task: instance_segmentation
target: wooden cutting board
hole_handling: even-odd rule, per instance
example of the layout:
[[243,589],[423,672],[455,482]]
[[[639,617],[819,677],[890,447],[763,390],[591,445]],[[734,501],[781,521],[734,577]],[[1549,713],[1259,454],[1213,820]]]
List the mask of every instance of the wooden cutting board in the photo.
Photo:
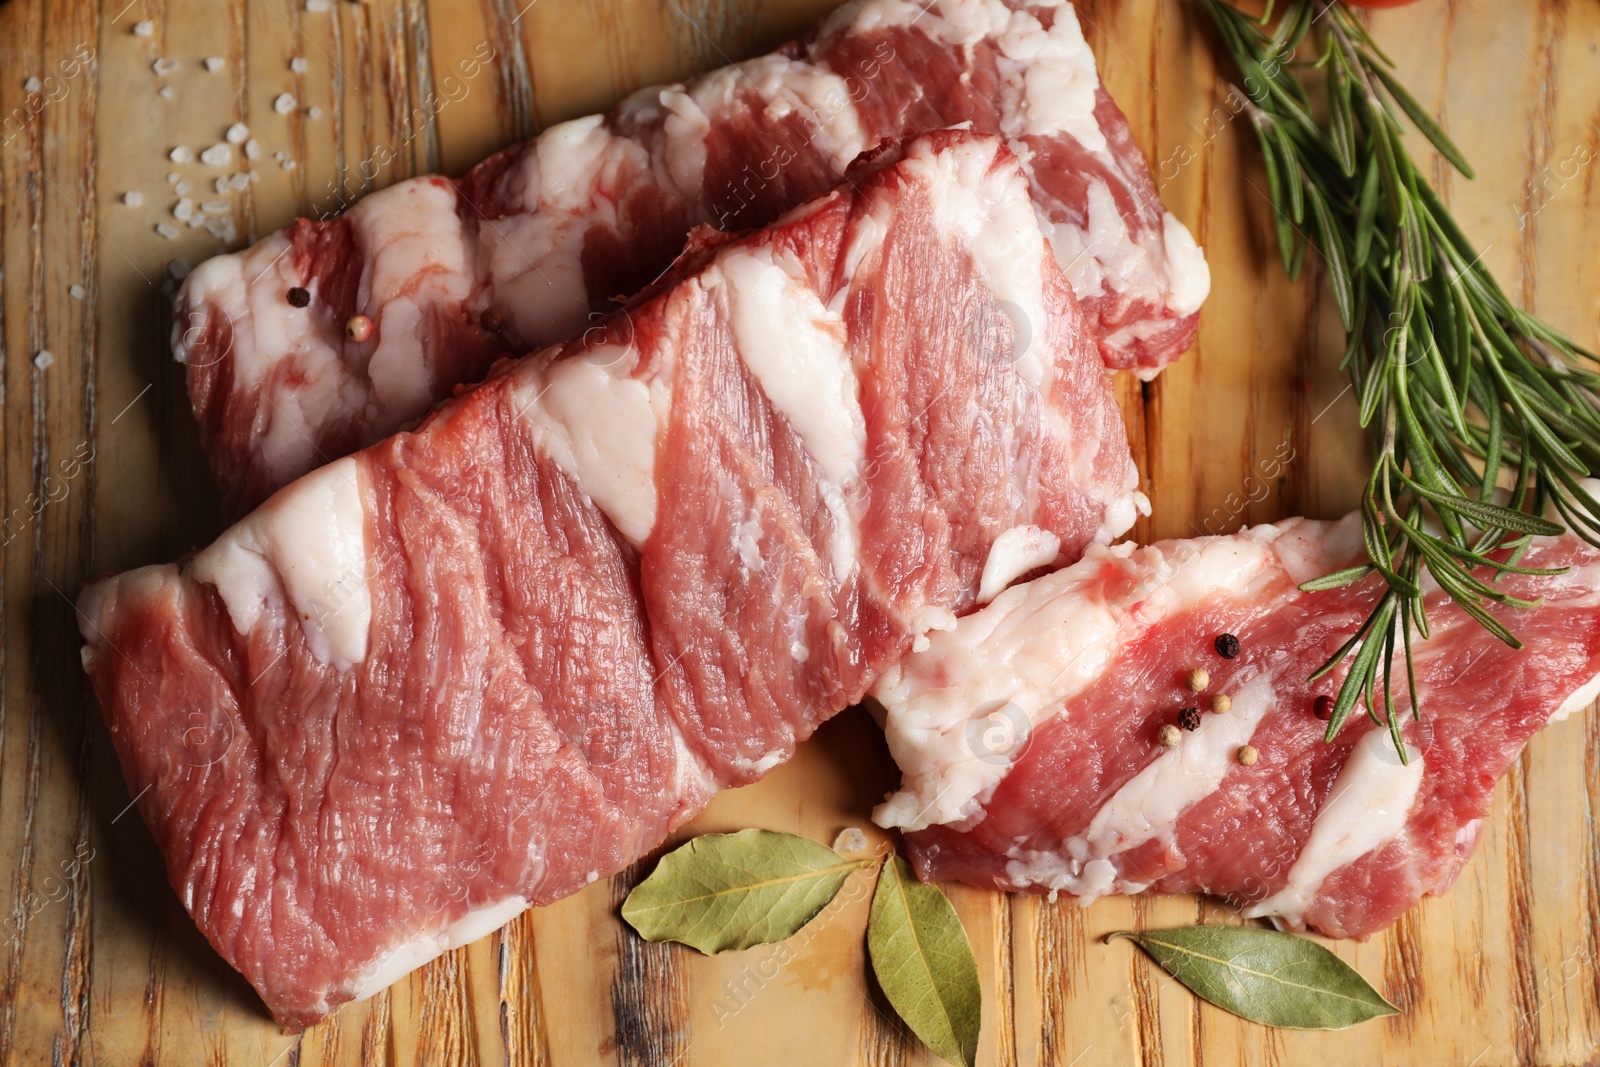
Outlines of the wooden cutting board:
[[[0,902],[10,919],[0,946],[0,1061],[9,1064],[539,1064],[914,1063],[930,1059],[871,994],[863,966],[864,878],[791,946],[709,958],[632,938],[615,918],[628,876],[529,915],[298,1037],[280,1035],[246,985],[211,952],[180,908],[128,796],[80,669],[72,598],[87,576],[176,557],[219,532],[218,507],[167,343],[166,306],[175,256],[195,264],[222,246],[202,228],[168,240],[154,229],[175,203],[169,171],[194,183],[193,201],[224,200],[241,243],[338,203],[338,194],[437,169],[453,173],[552,122],[600,109],[633,88],[758,53],[807,25],[834,0],[335,0],[316,13],[299,0],[11,0],[0,9],[0,244],[4,362],[3,688],[0,692]],[[1405,1010],[1401,1017],[1333,1035],[1264,1030],[1203,1005],[1105,932],[1234,919],[1226,907],[1189,898],[1105,900],[1089,908],[952,888],[978,954],[984,992],[983,1064],[1580,1064],[1600,1057],[1599,721],[1591,713],[1549,729],[1502,785],[1479,850],[1448,897],[1427,901],[1381,937],[1332,946]],[[1094,0],[1079,7],[1108,83],[1161,177],[1166,201],[1206,245],[1216,281],[1196,349],[1151,385],[1120,381],[1137,456],[1156,510],[1139,539],[1224,531],[1293,514],[1335,517],[1354,504],[1364,447],[1338,370],[1337,318],[1316,274],[1293,286],[1272,258],[1264,180],[1190,5],[1172,0]],[[1449,200],[1511,292],[1588,345],[1600,344],[1600,166],[1600,7],[1592,0],[1432,0],[1372,20],[1410,85],[1479,166],[1476,184],[1434,168]],[[894,779],[881,739],[865,715],[849,712],[760,785],[721,796],[687,833],[763,825],[829,840],[866,816]],[[262,146],[248,189],[216,194],[210,168],[168,162],[172,147],[208,148],[242,120]]]

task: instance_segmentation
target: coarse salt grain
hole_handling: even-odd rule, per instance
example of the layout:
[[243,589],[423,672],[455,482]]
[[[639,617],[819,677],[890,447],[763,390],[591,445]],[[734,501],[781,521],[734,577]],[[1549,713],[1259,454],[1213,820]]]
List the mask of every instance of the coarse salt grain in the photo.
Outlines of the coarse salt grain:
[[163,76],[175,72],[179,67],[179,62],[175,59],[168,57],[160,57],[152,65],[153,71],[159,76]]
[[314,13],[326,13],[330,8],[329,0],[305,0],[304,8],[307,12]]
[[840,832],[837,836],[832,846],[834,851],[847,854],[865,851],[871,843],[863,831],[855,827],[849,827]]
[[303,57],[292,57],[289,64],[291,71],[298,74],[307,72],[309,68],[308,61]]
[[200,156],[201,162],[209,166],[225,166],[232,162],[233,154],[232,147],[225,143],[218,143],[205,150]]
[[194,213],[194,206],[191,199],[184,197],[178,201],[172,209],[172,213],[175,218],[180,221],[187,221]]
[[53,355],[47,350],[40,350],[33,360],[35,366],[41,370],[48,368],[54,361]]
[[236,145],[244,143],[249,137],[249,129],[244,123],[236,122],[227,129],[225,139],[229,144]]
[[284,93],[276,97],[273,104],[274,111],[280,114],[287,114],[295,108],[296,101],[293,95],[288,93]]
[[230,243],[234,241],[237,235],[235,223],[231,216],[208,217],[204,223],[204,227],[213,237],[225,243]]
[[191,184],[185,180],[180,180],[173,186],[173,192],[180,197],[187,196],[192,190]]
[[225,60],[221,57],[209,57],[205,59],[204,64],[208,72],[216,72],[222,69],[225,64]]
[[230,205],[228,201],[224,200],[209,200],[201,203],[200,208],[201,212],[208,215],[219,215],[228,213],[230,210]]
[[170,275],[174,280],[182,281],[190,274],[191,268],[187,260],[181,257],[177,257],[168,263],[167,268]]
[[84,299],[85,291],[81,285],[74,284],[69,286],[68,293],[70,297],[76,300],[80,300]]
[[132,33],[136,36],[147,38],[153,36],[154,30],[154,23],[150,20],[142,20],[135,23],[132,29]]
[[175,172],[171,172],[166,175],[166,180],[169,185],[173,185],[181,180],[181,176]]
[[141,192],[137,191],[128,191],[123,194],[122,199],[125,205],[131,207],[140,207],[143,203],[143,196]]
[[163,221],[155,225],[156,232],[169,240],[176,239],[180,231],[175,227]]
[[313,106],[307,109],[308,117],[313,120],[319,119],[322,114],[322,109],[317,106]]
[[34,76],[27,79],[24,83],[24,90],[28,93],[38,93],[42,88],[42,83],[38,77]]
[[188,228],[193,229],[198,228],[205,223],[207,217],[195,212],[190,214],[186,221]]
[[158,91],[158,95],[163,99],[169,101],[175,99],[176,94],[175,89],[171,86],[164,86]]
[[171,150],[169,154],[169,158],[172,162],[182,164],[194,161],[194,155],[191,149],[186,146],[180,145]]
[[245,142],[244,151],[246,158],[251,159],[255,159],[259,157],[261,151],[259,143],[256,139],[252,138]]
[[234,173],[231,177],[227,179],[227,184],[230,190],[235,191],[241,191],[247,188],[253,179],[252,173],[242,171]]

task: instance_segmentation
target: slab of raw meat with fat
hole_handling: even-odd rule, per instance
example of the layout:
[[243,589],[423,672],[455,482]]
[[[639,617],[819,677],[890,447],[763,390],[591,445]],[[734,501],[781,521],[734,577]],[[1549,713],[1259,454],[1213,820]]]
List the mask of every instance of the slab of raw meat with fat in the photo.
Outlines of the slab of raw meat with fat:
[[[341,1002],[371,994],[443,950],[490,932],[524,908],[566,895],[642,856],[721,788],[750,782],[786,759],[823,719],[859,700],[881,669],[1025,572],[1071,558],[1126,531],[1142,504],[1120,414],[1076,297],[1049,252],[1019,164],[1000,140],[950,130],[914,140],[842,189],[798,209],[771,229],[720,247],[589,336],[503,368],[420,426],[302,477],[184,564],[148,567],[94,584],[80,598],[84,654],[132,792],[165,854],[172,883],[203,932],[286,1025],[308,1024]],[[999,307],[1019,308],[1032,343]]]
[[[406,181],[366,197],[340,216],[299,222],[240,253],[213,258],[191,273],[177,302],[174,341],[207,453],[232,514],[239,515],[297,476],[408,425],[462,383],[479,381],[502,353],[525,353],[577,334],[668,268],[697,224],[733,231],[762,224],[838,183],[858,154],[909,135],[961,123],[1007,137],[1032,180],[1035,204],[1107,364],[1151,376],[1187,348],[1210,281],[1205,261],[1189,232],[1165,211],[1123,114],[1105,92],[1072,6],[1064,2],[858,0],[839,9],[808,37],[765,57],[630,96],[609,114],[566,122],[481,164],[458,182],[434,176]],[[370,337],[351,339],[346,326],[358,314],[371,319]]]
[[[890,747],[905,774],[904,787],[875,813],[881,824],[903,828],[919,875],[1005,889],[1074,895],[1085,903],[1114,892],[1207,893],[1290,928],[1358,938],[1383,928],[1426,895],[1445,892],[1472,851],[1496,783],[1538,729],[1590,704],[1600,692],[1600,552],[1575,537],[1536,540],[1521,566],[1572,569],[1558,578],[1507,577],[1509,591],[1546,597],[1534,610],[1492,609],[1528,646],[1521,652],[1506,646],[1434,590],[1426,593],[1433,636],[1414,645],[1421,721],[1411,721],[1402,663],[1394,669],[1409,761],[1402,764],[1389,733],[1358,711],[1330,744],[1315,713],[1316,699],[1337,693],[1337,680],[1308,684],[1307,677],[1355,632],[1373,603],[1376,577],[1337,592],[1301,593],[1299,582],[1364,560],[1357,515],[1336,524],[1294,519],[1224,537],[1094,549],[1075,566],[1009,590],[881,678],[873,693],[886,709]],[[1157,738],[1185,706],[1204,709],[1216,693],[1232,698],[1226,713],[1202,712],[1199,726],[1168,749]],[[1209,690],[1195,695],[1184,683],[1193,667],[1210,672]],[[1224,633],[1238,637],[1238,658],[1224,659],[1213,644]],[[1245,744],[1258,753],[1252,766],[1237,758]]]

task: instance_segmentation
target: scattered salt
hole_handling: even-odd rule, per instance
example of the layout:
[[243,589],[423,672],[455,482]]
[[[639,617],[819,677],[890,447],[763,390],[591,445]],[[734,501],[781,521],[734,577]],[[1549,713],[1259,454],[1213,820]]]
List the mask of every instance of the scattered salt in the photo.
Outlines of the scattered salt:
[[172,213],[175,218],[180,221],[187,221],[194,213],[194,206],[191,199],[184,197],[179,200],[172,209]]
[[204,64],[208,72],[216,72],[222,69],[225,64],[225,60],[221,57],[209,57],[204,60]]
[[309,66],[308,61],[303,57],[292,57],[289,65],[292,72],[299,74],[308,72]]
[[844,854],[849,854],[865,851],[871,843],[863,831],[855,827],[849,827],[839,833],[832,846],[834,851]]
[[205,219],[204,227],[213,237],[225,243],[231,243],[236,239],[237,231],[233,218],[229,216],[219,216]]
[[137,191],[126,191],[122,197],[123,202],[126,206],[133,207],[140,207],[143,203],[143,196],[141,192]]
[[28,78],[24,83],[24,90],[28,93],[38,93],[42,88],[42,83],[38,77],[34,76]]
[[186,146],[180,145],[171,150],[169,157],[172,162],[182,164],[194,161],[194,155],[191,149]]
[[171,172],[166,175],[166,180],[169,185],[176,184],[180,179],[180,175],[175,172]]
[[132,28],[132,33],[136,36],[148,38],[152,36],[154,32],[154,25],[153,21],[147,20],[136,22]]
[[206,221],[207,217],[197,212],[190,214],[186,221],[186,225],[191,229],[200,228]]
[[274,110],[279,114],[287,114],[295,108],[296,101],[293,95],[288,93],[284,93],[276,97],[273,104]]
[[225,139],[229,144],[236,145],[244,143],[249,137],[249,128],[241,122],[236,122],[227,129]]
[[40,350],[33,361],[35,366],[41,370],[47,369],[54,361],[53,355],[47,350]]
[[219,215],[229,213],[231,205],[227,200],[209,200],[200,203],[200,209],[204,214],[211,215]]
[[69,286],[68,293],[70,297],[76,300],[83,300],[85,296],[85,289],[80,285],[76,284]]
[[179,67],[179,62],[175,59],[167,57],[160,57],[152,65],[153,71],[159,76],[163,76],[175,72]]
[[173,192],[180,197],[187,196],[192,190],[191,184],[185,180],[180,180],[173,186]]
[[330,8],[329,0],[305,0],[304,8],[307,12],[314,13],[326,13]]
[[308,117],[313,120],[319,119],[322,114],[322,109],[317,106],[313,106],[307,109]]
[[170,101],[175,99],[176,93],[174,87],[170,86],[163,86],[157,93],[162,99]]
[[225,166],[231,163],[233,158],[232,146],[225,143],[218,143],[203,151],[200,157],[201,162],[207,165],[216,167]]
[[181,281],[190,274],[191,268],[187,260],[181,257],[177,257],[170,261],[167,266],[168,272],[174,280]]
[[247,159],[255,159],[259,157],[260,153],[260,147],[259,142],[253,138],[246,141],[244,147],[244,153]]
[[226,180],[228,188],[233,191],[241,191],[247,188],[253,179],[253,173],[240,171],[235,173]]
[[296,162],[293,158],[284,159],[281,164],[282,169],[287,170],[293,170],[296,166]]

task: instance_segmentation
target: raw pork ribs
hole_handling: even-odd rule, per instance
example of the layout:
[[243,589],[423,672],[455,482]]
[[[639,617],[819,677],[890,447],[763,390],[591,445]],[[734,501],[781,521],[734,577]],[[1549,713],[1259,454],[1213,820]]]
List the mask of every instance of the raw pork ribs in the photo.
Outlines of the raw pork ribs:
[[[1371,606],[1378,577],[1332,592],[1302,593],[1299,583],[1364,560],[1358,515],[1335,524],[1295,519],[1225,537],[1095,549],[1076,565],[1009,590],[881,678],[873,694],[888,708],[888,736],[906,783],[876,814],[885,825],[903,827],[920,875],[1009,889],[1071,894],[1086,902],[1114,892],[1209,893],[1292,929],[1312,928],[1331,936],[1364,936],[1391,923],[1425,894],[1444,892],[1470,854],[1497,781],[1541,727],[1593,702],[1600,685],[1600,553],[1575,537],[1536,540],[1521,566],[1572,570],[1536,581],[1541,607],[1493,612],[1528,644],[1523,652],[1507,647],[1433,588],[1426,596],[1433,636],[1415,642],[1417,686],[1425,718],[1412,722],[1401,664],[1394,683],[1410,762],[1402,764],[1388,731],[1355,712],[1331,744],[1314,712],[1316,697],[1337,692],[1337,680],[1305,680],[1356,632]],[[1210,713],[1171,750],[1156,739],[1184,705],[1204,707],[1213,693],[1232,697],[1229,711]],[[1196,666],[1210,671],[1210,691],[1202,697],[1185,690],[1185,674]],[[1218,656],[1213,640],[1224,633],[1239,638],[1238,658]],[[1508,592],[1535,595],[1529,579],[1507,576]],[[1259,753],[1253,766],[1237,758],[1246,743]]]
[[1048,250],[1022,167],[999,139],[949,131],[920,138],[768,230],[700,254],[648,297],[579,340],[513,364],[405,432],[299,479],[186,563],[137,570],[90,586],[80,600],[85,656],[131,790],[166,856],[171,881],[202,931],[286,1025],[310,1024],[338,1003],[370,994],[447,948],[486,934],[526,907],[559,898],[645,854],[719,789],[751,781],[782,761],[827,717],[859,700],[882,670],[1009,580],[1123,533],[1141,502],[1120,414],[1076,296]]
[[[233,514],[241,514],[296,477],[406,426],[461,384],[479,381],[502,352],[522,353],[570,338],[668,268],[697,224],[731,231],[766,223],[837,184],[858,154],[909,135],[958,124],[1005,136],[1030,177],[1035,205],[1107,365],[1152,375],[1187,348],[1210,280],[1206,264],[1188,231],[1164,210],[1124,116],[1103,89],[1071,4],[1052,2],[858,0],[840,9],[810,36],[759,59],[632,95],[610,113],[564,123],[481,164],[458,182],[435,176],[406,181],[366,197],[340,217],[300,222],[239,254],[216,257],[192,272],[178,301],[174,340],[211,464]],[[347,337],[347,322],[360,313],[375,325],[364,341]],[[287,298],[292,289],[304,289],[305,307]]]

